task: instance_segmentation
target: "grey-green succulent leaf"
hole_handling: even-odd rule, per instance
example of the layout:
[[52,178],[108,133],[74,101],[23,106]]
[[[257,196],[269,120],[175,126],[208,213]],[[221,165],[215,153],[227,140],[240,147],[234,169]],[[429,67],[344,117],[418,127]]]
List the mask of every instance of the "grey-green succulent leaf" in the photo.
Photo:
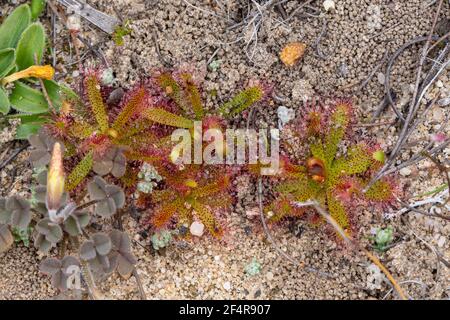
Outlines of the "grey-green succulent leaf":
[[5,204],[6,210],[11,213],[10,222],[9,222],[11,226],[16,227],[20,229],[26,229],[31,221],[30,203],[25,199],[19,196],[12,196],[7,199]]

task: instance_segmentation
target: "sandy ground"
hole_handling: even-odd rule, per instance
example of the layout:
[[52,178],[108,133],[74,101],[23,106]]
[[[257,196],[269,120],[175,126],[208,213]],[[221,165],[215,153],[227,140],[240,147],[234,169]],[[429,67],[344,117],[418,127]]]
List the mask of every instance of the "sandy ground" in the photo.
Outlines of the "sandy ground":
[[[251,62],[246,56],[254,51],[246,51],[242,42],[230,44],[240,36],[240,31],[223,32],[229,25],[226,10],[210,5],[215,1],[195,1],[199,7],[215,12],[219,17],[186,6],[183,1],[173,0],[154,1],[114,0],[116,10],[110,7],[110,1],[97,0],[89,2],[110,14],[121,13],[122,18],[131,18],[133,34],[125,37],[125,47],[118,47],[102,33],[83,25],[84,35],[99,46],[119,80],[130,85],[163,66],[155,48],[154,37],[156,33],[162,57],[178,66],[189,64],[205,74],[204,96],[210,109],[252,80],[260,80],[274,84],[277,94],[287,99],[272,106],[261,105],[256,114],[256,123],[260,128],[277,124],[276,108],[281,104],[299,110],[302,99],[320,95],[353,97],[362,123],[378,106],[383,97],[382,76],[377,73],[363,90],[354,90],[383,59],[386,51],[391,54],[409,39],[429,33],[432,10],[425,10],[423,1],[373,1],[380,10],[380,20],[373,23],[373,10],[368,1],[336,0],[336,9],[320,18],[299,14],[286,24],[280,24],[280,15],[274,12],[267,17]],[[225,240],[220,242],[205,237],[195,242],[173,244],[162,253],[150,252],[134,244],[134,251],[139,260],[138,268],[147,296],[156,299],[184,298],[201,299],[372,299],[391,298],[388,283],[374,284],[365,258],[336,247],[336,243],[324,234],[299,220],[293,228],[274,227],[272,231],[284,251],[322,272],[330,274],[332,278],[322,277],[293,266],[278,256],[265,238],[258,221],[246,218],[246,212],[258,206],[254,188],[244,177],[235,182],[241,190],[238,203],[227,220],[229,231]],[[393,218],[388,220],[367,210],[360,217],[361,235],[368,236],[371,228],[390,225],[395,229],[395,245],[379,257],[413,298],[445,299],[450,297],[450,273],[448,268],[438,260],[438,254],[450,261],[450,224],[442,220],[410,213],[402,218],[387,211]],[[38,272],[38,263],[42,258],[33,250],[19,245],[0,256],[0,299],[47,299],[55,294],[47,278]],[[399,175],[407,199],[433,189],[445,182],[430,161],[423,161]],[[1,172],[1,195],[28,192],[31,175],[24,153]],[[392,72],[392,86],[401,101],[413,83],[419,46],[413,46],[400,57]],[[428,140],[431,132],[448,131],[447,120],[450,113],[448,107],[435,106],[412,139],[410,149],[401,155],[404,160],[420,149],[420,141]],[[139,299],[134,278],[124,281],[114,276],[103,285],[107,297],[117,299]],[[304,59],[293,69],[284,68],[277,54],[285,44],[292,41],[302,41],[308,46]],[[391,126],[358,128],[363,135],[374,136],[385,149],[394,144],[398,128]],[[449,97],[450,91],[448,71],[437,82],[426,99]],[[61,58],[69,59],[65,44],[58,44],[59,69],[69,83],[77,74]],[[259,274],[252,276],[245,273],[245,268],[254,258],[263,266]],[[316,56],[315,41],[323,30],[324,20],[328,26],[320,41],[320,48],[328,56],[324,59]],[[125,224],[130,233],[134,234],[142,228],[133,218],[127,218]],[[220,67],[214,71],[206,69],[206,63],[218,48],[213,60],[220,60]],[[231,17],[235,18],[237,1],[229,1]],[[14,148],[8,140],[9,128],[3,132],[4,146]],[[137,234],[134,239],[147,246],[150,240]],[[285,7],[289,13],[299,5],[290,0]],[[446,149],[438,157],[448,162],[450,150]],[[320,1],[313,1],[311,5],[324,13]],[[390,110],[381,115],[388,120],[394,118]],[[236,119],[235,126],[245,126],[244,120]],[[450,18],[450,9],[447,2],[443,10]],[[59,36],[64,37],[65,31],[58,27]],[[217,95],[208,94],[217,89]]]

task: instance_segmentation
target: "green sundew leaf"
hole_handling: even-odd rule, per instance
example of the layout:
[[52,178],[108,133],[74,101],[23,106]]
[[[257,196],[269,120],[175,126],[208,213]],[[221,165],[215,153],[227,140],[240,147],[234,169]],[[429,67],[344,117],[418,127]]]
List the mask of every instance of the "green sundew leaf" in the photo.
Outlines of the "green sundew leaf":
[[321,160],[325,162],[324,160],[325,156],[324,151],[324,147],[322,143],[321,142],[317,142],[315,143],[311,143],[310,145],[310,149],[312,156]]
[[203,204],[198,201],[194,200],[189,201],[189,202],[194,210],[195,210],[195,212],[198,217],[208,230],[214,237],[219,238],[222,236],[222,230],[220,226],[221,225],[218,225],[214,216],[210,209]]
[[76,166],[69,175],[67,179],[66,188],[67,191],[70,191],[77,187],[87,175],[88,175],[92,168],[93,164],[93,153],[92,151],[85,155],[85,156]]
[[15,138],[19,140],[27,140],[30,135],[35,134],[38,132],[41,127],[41,124],[31,123],[26,123],[28,124],[23,124],[19,125],[16,132],[16,136]]
[[306,177],[303,179],[298,179],[291,181],[287,181],[280,184],[276,189],[279,193],[286,195],[293,195],[296,201],[303,202],[315,198],[321,188],[320,184]]
[[185,128],[189,129],[194,127],[193,121],[178,115],[172,113],[165,110],[161,108],[149,108],[145,113],[145,117],[152,121],[156,122],[160,124],[181,128]]
[[0,50],[0,78],[4,77],[14,68],[15,64],[15,50],[11,48],[6,48],[8,49],[4,49]]
[[32,0],[31,3],[31,17],[33,21],[35,20],[41,15],[45,8],[46,2],[46,0]]
[[48,104],[43,94],[38,90],[34,89],[27,85],[21,82],[16,81],[15,86],[11,93],[10,97],[10,101],[13,108],[18,111],[25,113],[33,114],[37,114],[44,113],[48,111]]
[[240,92],[228,102],[223,105],[219,110],[219,112],[221,115],[229,117],[240,113],[244,111],[251,106],[262,99],[264,94],[263,90],[259,87],[255,86],[256,87],[251,87],[244,90]]
[[204,110],[202,102],[200,93],[196,85],[191,83],[188,83],[186,89],[186,93],[189,98],[191,105],[197,119],[199,120],[203,118],[204,114]]
[[61,93],[61,87],[55,81],[51,80],[43,80],[43,82],[49,98],[56,110],[59,110],[62,104]]
[[364,196],[369,200],[382,202],[383,201],[387,201],[393,198],[393,192],[391,184],[386,181],[382,180],[378,180],[365,192]]
[[91,107],[93,113],[98,124],[100,128],[101,132],[106,132],[109,127],[109,121],[108,117],[100,90],[100,85],[98,80],[96,76],[92,75],[86,79],[86,88],[88,97]]
[[325,157],[324,161],[329,168],[331,163],[334,159],[336,155],[338,148],[339,144],[342,140],[347,129],[349,124],[348,109],[345,105],[338,105],[336,109],[331,116],[330,123],[330,129],[326,137],[324,149]]
[[123,131],[128,131],[129,127],[124,125],[129,122],[130,119],[144,103],[146,95],[146,92],[144,88],[140,88],[130,99],[125,106],[124,106],[111,127],[119,132]]
[[168,73],[164,73],[159,76],[157,80],[159,85],[164,92],[176,103],[178,107],[186,113],[188,112],[188,106],[182,90],[178,84],[172,76]]
[[330,214],[342,228],[344,230],[348,229],[349,227],[349,219],[348,214],[345,208],[341,202],[333,195],[331,191],[330,190],[327,194],[327,200],[329,212]]
[[7,94],[3,87],[0,87],[0,113],[4,114],[5,116],[10,110],[10,102]]
[[[45,32],[42,24],[38,23],[34,23],[29,25],[22,35],[18,43],[16,53],[16,64],[20,70],[25,69],[33,65],[40,64],[41,62],[45,46]],[[35,57],[37,57],[37,64],[35,61]]]
[[30,23],[31,19],[31,14],[29,6],[24,4],[17,7],[6,19],[0,27],[0,49],[11,48],[15,48],[18,42],[21,35]]
[[332,180],[345,175],[347,176],[366,172],[372,163],[372,160],[370,154],[360,146],[356,146],[349,150],[347,157],[338,158],[333,162],[332,166],[332,170],[330,170],[330,179]]

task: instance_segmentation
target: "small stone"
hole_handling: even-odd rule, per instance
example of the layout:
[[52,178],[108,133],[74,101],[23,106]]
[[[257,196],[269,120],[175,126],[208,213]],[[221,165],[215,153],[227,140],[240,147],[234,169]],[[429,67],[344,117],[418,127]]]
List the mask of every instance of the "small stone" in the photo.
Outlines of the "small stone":
[[406,167],[407,168],[402,168],[400,171],[400,173],[401,175],[407,177],[405,176],[409,176],[412,172],[411,169],[410,169]]
[[291,67],[295,65],[303,56],[306,48],[306,45],[302,43],[298,42],[294,42],[286,45],[282,50],[280,54],[280,58],[281,60],[286,66]]
[[335,2],[332,0],[327,0],[323,2],[323,5],[326,12],[327,10],[327,12],[332,9],[334,10],[335,8]]
[[287,123],[293,119],[294,119],[295,115],[295,111],[292,109],[288,108],[284,106],[280,106],[277,110],[277,113],[279,121],[279,125],[280,129]]
[[229,291],[231,288],[231,283],[228,281],[223,284],[223,288],[227,291]]
[[385,77],[384,73],[380,72],[377,75],[378,82],[382,85],[386,84],[385,83]]
[[190,233],[195,236],[200,237],[203,235],[204,231],[204,224],[200,222],[196,221],[195,221],[191,224],[190,229]]
[[274,277],[273,273],[271,272],[267,272],[266,277],[268,281],[272,281]]
[[438,247],[440,248],[444,247],[446,240],[447,239],[443,236],[441,236],[437,242]]

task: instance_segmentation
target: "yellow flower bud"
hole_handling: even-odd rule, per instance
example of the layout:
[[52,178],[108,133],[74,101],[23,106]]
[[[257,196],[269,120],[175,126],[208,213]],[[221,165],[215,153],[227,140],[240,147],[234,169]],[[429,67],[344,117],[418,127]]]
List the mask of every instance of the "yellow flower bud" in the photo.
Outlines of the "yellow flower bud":
[[34,65],[26,69],[12,74],[6,77],[2,80],[2,84],[5,85],[23,78],[28,78],[32,77],[50,80],[53,78],[55,71],[50,65],[40,66]]
[[63,194],[64,193],[65,177],[63,165],[62,148],[60,144],[57,141],[54,145],[51,158],[47,179],[47,185],[46,204],[48,211],[56,211],[60,208]]

